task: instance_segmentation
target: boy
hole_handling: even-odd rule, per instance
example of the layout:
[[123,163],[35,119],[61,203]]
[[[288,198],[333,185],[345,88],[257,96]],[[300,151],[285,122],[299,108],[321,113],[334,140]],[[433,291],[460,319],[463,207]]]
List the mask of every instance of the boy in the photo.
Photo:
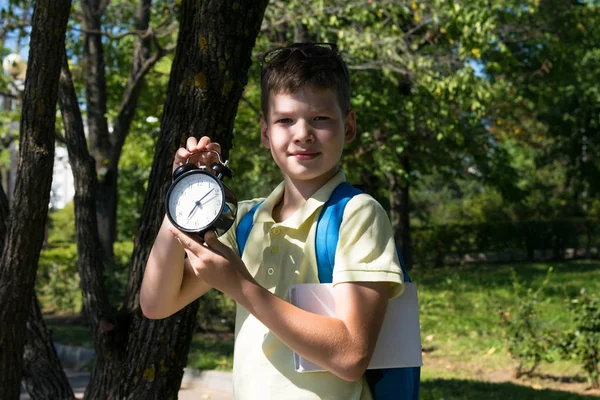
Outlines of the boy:
[[[261,59],[261,141],[270,151],[285,180],[259,205],[241,260],[236,240],[236,228],[240,219],[262,199],[240,202],[236,224],[218,240],[212,232],[205,234],[204,243],[175,229],[165,217],[148,260],[141,290],[140,305],[148,318],[165,318],[214,288],[233,298],[237,304],[234,362],[234,395],[236,399],[370,399],[371,395],[363,375],[370,361],[382,323],[389,298],[399,295],[402,290],[402,276],[389,220],[384,210],[373,198],[365,194],[355,196],[346,207],[341,227],[333,277],[336,318],[309,313],[289,304],[289,286],[299,283],[318,283],[318,276],[314,248],[316,220],[322,207],[338,184],[346,179],[338,167],[344,145],[353,140],[356,133],[356,113],[350,107],[348,70],[335,45],[303,43],[267,52]],[[199,142],[189,137],[185,148],[178,149],[173,167],[177,167],[194,152],[205,149],[220,150],[220,146],[204,136]],[[293,351],[329,371],[299,374],[294,370]]]

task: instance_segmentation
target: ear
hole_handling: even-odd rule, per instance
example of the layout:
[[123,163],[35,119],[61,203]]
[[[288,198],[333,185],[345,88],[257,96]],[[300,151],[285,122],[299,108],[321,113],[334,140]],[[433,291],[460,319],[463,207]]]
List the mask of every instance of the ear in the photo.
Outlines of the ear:
[[345,143],[349,143],[354,140],[354,139],[356,135],[356,113],[355,109],[351,109],[348,113],[345,120],[344,124],[345,126]]
[[270,142],[268,134],[268,124],[264,116],[261,115],[260,122],[260,132],[261,142],[265,148],[270,149]]

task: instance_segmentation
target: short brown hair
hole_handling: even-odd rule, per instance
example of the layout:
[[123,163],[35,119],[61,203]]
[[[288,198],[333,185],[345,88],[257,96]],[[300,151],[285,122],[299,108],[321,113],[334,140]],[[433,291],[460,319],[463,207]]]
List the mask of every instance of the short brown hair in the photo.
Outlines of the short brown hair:
[[306,57],[301,51],[296,51],[283,61],[264,66],[261,70],[261,109],[263,114],[267,119],[270,93],[289,92],[293,93],[307,86],[325,89],[331,89],[336,93],[340,107],[343,113],[347,113],[350,109],[350,86],[347,67],[340,55],[336,52],[330,57]]

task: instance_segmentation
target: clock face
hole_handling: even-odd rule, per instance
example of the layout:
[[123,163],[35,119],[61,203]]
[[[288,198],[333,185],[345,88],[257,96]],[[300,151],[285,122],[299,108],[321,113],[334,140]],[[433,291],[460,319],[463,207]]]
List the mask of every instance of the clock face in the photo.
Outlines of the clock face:
[[207,172],[195,171],[183,175],[173,183],[167,203],[167,209],[172,221],[181,229],[185,231],[194,231],[198,232],[203,230],[210,226],[219,216],[223,208],[223,204],[224,196],[222,187],[216,177]]

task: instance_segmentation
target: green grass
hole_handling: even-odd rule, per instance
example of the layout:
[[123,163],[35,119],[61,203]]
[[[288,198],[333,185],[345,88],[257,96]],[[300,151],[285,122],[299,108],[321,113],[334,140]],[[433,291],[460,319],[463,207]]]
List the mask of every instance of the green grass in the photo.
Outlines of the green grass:
[[[424,348],[432,347],[434,352],[443,353],[447,357],[468,360],[474,358],[492,358],[496,362],[501,360],[494,358],[502,356],[504,345],[500,315],[500,310],[509,311],[515,307],[517,302],[512,284],[511,271],[514,269],[519,280],[524,286],[536,289],[540,287],[546,276],[549,266],[554,268],[549,284],[541,294],[541,301],[538,308],[541,321],[557,330],[568,329],[572,321],[567,305],[568,299],[578,295],[582,288],[589,293],[600,293],[600,261],[581,261],[564,263],[534,263],[491,265],[471,265],[415,271],[410,276],[418,284],[421,328],[423,338],[433,335],[432,342],[423,341]],[[494,348],[493,354],[487,354]]]
[[[509,379],[515,364],[507,352],[499,310],[512,312],[518,304],[511,277],[513,269],[523,286],[537,290],[547,276],[548,267],[553,267],[552,275],[546,288],[541,293],[537,316],[543,324],[559,332],[571,327],[572,319],[568,306],[569,299],[578,295],[581,290],[591,293],[600,293],[600,261],[578,261],[557,263],[522,263],[495,265],[470,265],[415,271],[411,272],[411,278],[418,284],[419,294],[421,329],[424,347],[427,351],[424,358],[423,377],[423,398],[452,399],[509,399],[513,398],[546,399],[580,398],[574,394],[539,390],[506,383],[486,383],[478,381],[499,372]],[[557,361],[551,364],[545,363],[539,367],[539,373],[545,375],[551,379],[534,379],[529,382],[537,387],[559,386],[562,379],[584,382],[584,376],[579,366],[571,361]]]
[[[556,390],[563,379],[583,382],[584,378],[578,365],[570,360],[541,365],[539,371],[548,378],[528,381],[530,387],[506,383],[483,382],[492,374],[499,373],[509,377],[513,367],[513,361],[507,351],[499,311],[511,311],[518,304],[512,282],[512,269],[524,286],[537,289],[545,279],[549,266],[554,268],[549,284],[542,293],[539,309],[539,319],[559,332],[570,327],[572,319],[566,302],[584,290],[588,293],[600,293],[600,261],[574,261],[566,262],[522,263],[489,265],[475,264],[412,271],[411,278],[417,283],[419,290],[420,316],[423,345],[426,351],[422,373],[422,399],[551,399],[578,399],[582,396]],[[231,335],[198,335],[194,339],[190,351],[188,365],[193,368],[230,370],[232,365],[233,340]],[[90,335],[85,327],[53,326],[55,340],[64,344],[91,345]]]

